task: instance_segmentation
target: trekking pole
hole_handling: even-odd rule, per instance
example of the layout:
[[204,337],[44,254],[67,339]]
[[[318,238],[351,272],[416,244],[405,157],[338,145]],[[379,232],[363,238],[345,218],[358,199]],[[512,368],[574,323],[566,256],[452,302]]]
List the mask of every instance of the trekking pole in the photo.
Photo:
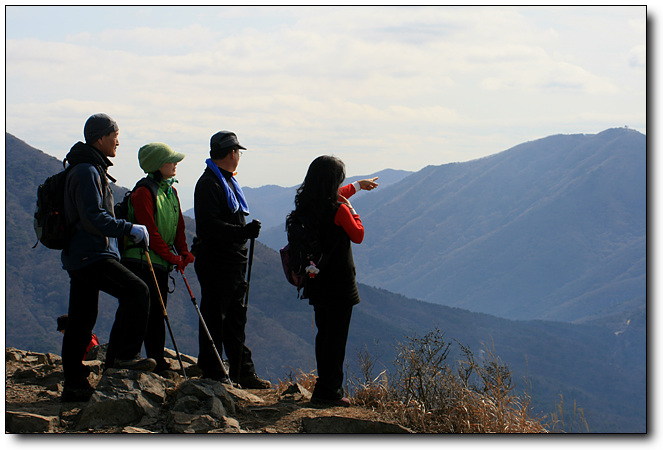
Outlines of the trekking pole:
[[161,304],[162,310],[167,327],[176,352],[177,357],[185,380],[186,382],[188,380],[178,348],[173,334],[167,313],[166,309],[160,290],[156,276],[149,254],[147,243],[143,240],[144,246],[144,252],[147,259],[150,270],[152,274],[159,298]]
[[231,385],[233,384],[226,370],[221,357],[216,347],[213,339],[207,327],[201,312],[199,308],[195,297],[192,291],[187,279],[184,274],[184,270],[178,269],[181,274],[191,298],[191,300],[196,310],[204,330],[211,344],[225,377],[228,379]]
[[[243,301],[243,308],[248,308],[249,289],[250,287],[251,274],[253,259],[255,242],[255,238],[251,238],[250,243],[248,262],[246,284],[247,282],[245,295]],[[239,363],[238,365],[241,369],[243,363],[244,351],[245,346],[243,342],[239,349],[238,359]]]
[[247,278],[246,280],[247,284],[243,307],[247,307],[248,303],[250,283],[251,278],[251,274],[253,259],[255,242],[255,238],[251,238],[248,262],[247,274]]

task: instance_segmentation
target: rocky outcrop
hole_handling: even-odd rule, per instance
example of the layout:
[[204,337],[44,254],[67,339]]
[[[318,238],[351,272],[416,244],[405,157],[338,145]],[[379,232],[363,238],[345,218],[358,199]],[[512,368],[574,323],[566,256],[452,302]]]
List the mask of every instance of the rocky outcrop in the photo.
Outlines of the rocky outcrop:
[[82,403],[60,403],[63,382],[61,358],[54,354],[43,354],[11,348],[6,348],[6,433],[13,433],[302,433],[401,433],[410,431],[400,426],[383,421],[372,411],[359,407],[318,409],[310,403],[311,393],[298,383],[280,384],[276,389],[262,390],[245,390],[239,387],[200,377],[195,358],[182,354],[187,380],[181,375],[179,362],[171,351],[166,358],[173,370],[166,372],[167,377],[152,373],[131,370],[103,369],[103,362],[99,360],[84,361],[91,371],[89,379],[96,390],[89,401]]

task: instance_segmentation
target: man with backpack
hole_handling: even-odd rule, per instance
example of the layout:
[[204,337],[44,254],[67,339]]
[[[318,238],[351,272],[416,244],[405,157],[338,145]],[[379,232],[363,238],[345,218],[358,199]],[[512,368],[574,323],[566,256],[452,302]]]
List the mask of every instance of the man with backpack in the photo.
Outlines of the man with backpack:
[[147,227],[114,218],[113,208],[114,202],[109,179],[115,181],[106,171],[113,165],[109,159],[116,156],[119,130],[117,123],[106,114],[95,114],[87,119],[84,129],[85,143],[77,142],[64,159],[71,165],[66,176],[64,198],[64,212],[72,234],[61,255],[63,267],[70,275],[70,292],[67,327],[64,335],[62,352],[64,379],[63,402],[74,401],[87,401],[94,392],[87,379],[90,371],[81,363],[97,319],[99,292],[103,291],[117,298],[119,304],[111,331],[106,359],[106,368],[112,367],[151,371],[156,365],[155,360],[139,358],[147,323],[149,308],[149,291],[146,284],[121,264],[117,239],[127,236],[134,242],[148,241]]
[[192,247],[195,258],[194,266],[201,288],[201,313],[214,342],[213,346],[201,325],[199,336],[199,353],[198,364],[204,377],[227,382],[225,371],[221,367],[215,352],[214,345],[221,353],[224,348],[228,360],[230,378],[246,389],[265,389],[271,387],[270,382],[262,379],[256,374],[250,350],[245,344],[245,327],[247,319],[247,308],[243,301],[248,285],[246,280],[247,266],[247,240],[257,238],[260,231],[260,222],[255,220],[247,224],[245,217],[250,213],[242,191],[233,175],[239,163],[241,151],[246,149],[239,142],[235,133],[227,131],[220,131],[212,136],[210,143],[210,158],[206,160],[207,167],[197,183],[194,192],[194,209],[196,225],[196,234]]

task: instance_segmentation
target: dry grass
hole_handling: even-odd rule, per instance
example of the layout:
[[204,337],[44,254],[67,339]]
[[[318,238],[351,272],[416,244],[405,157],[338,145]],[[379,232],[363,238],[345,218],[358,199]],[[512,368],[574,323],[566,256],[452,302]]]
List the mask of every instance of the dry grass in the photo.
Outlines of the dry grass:
[[550,431],[544,424],[544,418],[532,416],[529,394],[515,394],[509,368],[500,361],[493,351],[487,351],[480,364],[469,349],[459,344],[465,357],[454,370],[446,362],[451,344],[444,341],[440,331],[436,330],[420,338],[408,338],[407,342],[399,346],[395,374],[389,378],[385,371],[376,376],[372,374],[375,364],[366,350],[360,352],[359,358],[362,369],[362,378],[351,377],[348,388],[352,393],[353,403],[374,409],[416,432],[423,433],[546,433]]
[[562,395],[560,393],[560,402],[556,405],[557,409],[554,413],[551,414],[550,427],[553,432],[560,433],[576,433],[589,432],[589,426],[585,418],[583,409],[578,407],[575,401],[573,403],[573,413],[571,417],[565,419],[564,412],[564,400]]
[[[385,369],[377,374],[377,358],[365,348],[358,353],[360,372],[359,376],[352,374],[347,379],[346,390],[353,406],[368,408],[418,433],[577,433],[589,430],[583,411],[574,404],[572,417],[565,419],[562,396],[556,410],[550,417],[533,415],[529,392],[516,392],[508,366],[501,361],[494,349],[483,349],[481,360],[477,360],[470,349],[457,342],[463,357],[451,367],[447,362],[450,353],[451,343],[445,341],[438,328],[422,337],[411,337],[398,346],[394,374],[389,375]],[[284,380],[279,380],[276,390],[281,393],[291,385],[297,382],[312,392],[316,381],[315,371],[307,372],[293,369]]]
[[287,375],[285,380],[280,379],[275,389],[280,396],[290,385],[299,384],[312,393],[316,382],[315,370],[308,372],[304,372],[300,369],[291,369],[291,372]]

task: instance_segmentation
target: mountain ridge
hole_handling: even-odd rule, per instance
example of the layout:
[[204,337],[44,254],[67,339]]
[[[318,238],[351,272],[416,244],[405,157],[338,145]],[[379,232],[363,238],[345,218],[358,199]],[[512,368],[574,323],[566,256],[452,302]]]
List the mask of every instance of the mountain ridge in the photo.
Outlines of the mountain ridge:
[[[392,185],[353,197],[352,201],[367,231],[364,241],[354,252],[359,279],[365,283],[426,301],[514,319],[539,319],[573,321],[590,321],[597,309],[621,309],[634,302],[644,306],[646,290],[646,137],[635,130],[618,127],[595,134],[555,135],[521,144],[507,150],[468,162],[429,166]],[[262,241],[276,250],[285,244],[285,234],[282,225],[264,231]]]
[[[366,285],[359,277],[362,302],[354,310],[347,350],[348,372],[359,373],[355,353],[365,348],[374,351],[379,367],[391,370],[390,361],[394,354],[393,346],[406,336],[421,335],[436,326],[444,330],[449,342],[459,341],[477,351],[485,345],[494,347],[497,353],[514,371],[514,380],[527,379],[534,397],[534,408],[544,412],[552,411],[562,392],[567,405],[575,399],[584,410],[592,431],[642,432],[646,427],[646,340],[646,309],[640,305],[632,310],[594,318],[586,324],[578,325],[547,321],[515,321],[453,307],[432,304]],[[6,315],[6,345],[43,352],[58,351],[62,336],[55,329],[55,317],[66,312],[68,297],[68,279],[59,262],[59,253],[41,247],[31,248],[35,240],[31,225],[37,184],[62,167],[61,163],[6,133]],[[311,307],[297,298],[294,288],[285,282],[278,254],[258,241],[256,245],[246,339],[253,352],[258,371],[274,381],[291,370],[312,370],[316,367],[313,346],[315,333]],[[180,278],[176,278],[176,289],[168,301],[169,317],[181,352],[195,354],[197,350],[197,317]],[[102,341],[106,341],[116,306],[115,300],[102,294],[99,316],[95,331]],[[199,291],[194,270],[188,270],[187,277],[195,294]],[[194,222],[186,217],[187,236],[190,243]],[[116,195],[124,188],[116,187]]]
[[[275,185],[265,185],[257,188],[247,187],[242,188],[250,208],[252,216],[260,220],[264,228],[279,226],[284,222],[286,216],[294,207],[294,199],[298,185],[287,187],[283,187]],[[355,176],[347,178],[347,183],[367,178],[379,177],[378,181],[383,187],[397,182],[411,174],[413,172],[403,170],[391,169],[385,169],[369,175]],[[192,218],[195,218],[194,209],[190,208],[182,213]]]

